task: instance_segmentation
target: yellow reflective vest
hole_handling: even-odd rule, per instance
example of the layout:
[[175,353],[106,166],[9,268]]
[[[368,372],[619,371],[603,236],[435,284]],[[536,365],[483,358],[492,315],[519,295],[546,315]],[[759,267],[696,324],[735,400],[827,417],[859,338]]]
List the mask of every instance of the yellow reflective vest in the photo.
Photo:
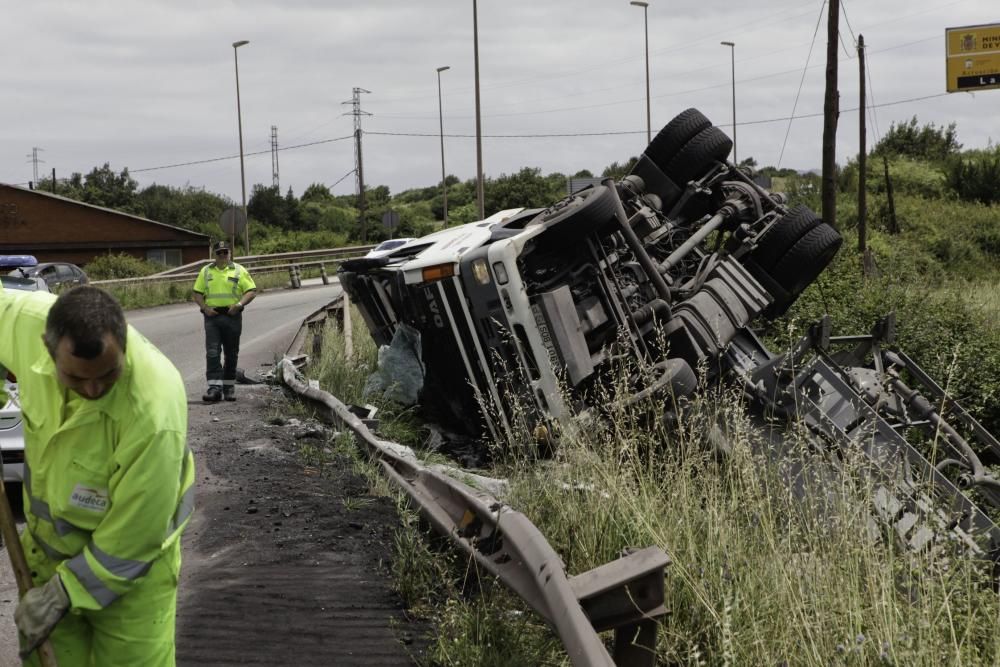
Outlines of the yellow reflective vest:
[[214,263],[207,265],[200,271],[193,287],[193,291],[203,294],[205,298],[205,305],[209,307],[219,307],[230,306],[240,301],[244,293],[256,289],[255,283],[247,271],[239,264],[232,262],[222,269],[217,268]]
[[46,316],[56,296],[47,293],[0,291],[0,364],[14,372],[18,379],[25,435],[24,508],[30,540],[53,561],[70,598],[71,609],[102,609],[129,590],[165,552],[174,550],[193,510],[194,458],[186,443],[187,419],[186,391],[178,371],[167,358],[132,327],[128,326],[125,368],[112,389],[98,400],[87,400],[58,384],[54,363],[42,341]]

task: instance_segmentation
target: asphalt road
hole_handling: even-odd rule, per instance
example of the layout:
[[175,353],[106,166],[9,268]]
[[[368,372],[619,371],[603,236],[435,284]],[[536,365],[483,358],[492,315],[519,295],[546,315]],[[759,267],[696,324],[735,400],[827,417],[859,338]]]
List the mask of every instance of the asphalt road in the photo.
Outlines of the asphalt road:
[[[339,284],[324,285],[317,279],[297,290],[273,290],[261,293],[245,311],[240,353],[240,365],[250,377],[262,366],[268,366],[281,357],[304,318],[338,296],[340,292]],[[205,386],[204,373],[204,336],[201,316],[192,302],[132,311],[128,312],[128,321],[168,356],[181,372],[188,394],[188,400],[200,403]],[[13,613],[18,597],[8,559],[4,555],[0,560],[0,665],[18,665],[16,630],[13,623]]]

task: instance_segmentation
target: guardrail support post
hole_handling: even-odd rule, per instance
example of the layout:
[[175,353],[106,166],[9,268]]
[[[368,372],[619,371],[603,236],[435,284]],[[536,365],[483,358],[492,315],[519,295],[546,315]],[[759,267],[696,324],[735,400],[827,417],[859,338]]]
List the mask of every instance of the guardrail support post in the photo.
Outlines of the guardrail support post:
[[664,570],[671,560],[658,546],[638,550],[626,549],[621,558],[571,578],[569,582],[585,613],[597,632],[615,630],[614,661],[620,667],[654,667],[656,663],[656,651],[657,619],[668,613],[663,604],[665,597]]
[[322,262],[320,265],[320,270],[322,281],[324,285],[329,285],[329,278],[325,266]]

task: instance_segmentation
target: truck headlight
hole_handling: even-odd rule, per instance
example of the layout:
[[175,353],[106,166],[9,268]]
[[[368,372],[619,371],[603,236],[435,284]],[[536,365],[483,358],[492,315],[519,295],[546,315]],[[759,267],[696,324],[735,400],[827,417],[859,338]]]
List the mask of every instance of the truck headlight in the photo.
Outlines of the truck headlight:
[[493,269],[499,284],[503,285],[508,282],[508,276],[505,267],[503,263],[498,261],[493,264]]
[[489,272],[489,268],[486,260],[482,258],[478,258],[472,262],[472,270],[475,280],[481,285],[486,285],[490,284],[491,280]]

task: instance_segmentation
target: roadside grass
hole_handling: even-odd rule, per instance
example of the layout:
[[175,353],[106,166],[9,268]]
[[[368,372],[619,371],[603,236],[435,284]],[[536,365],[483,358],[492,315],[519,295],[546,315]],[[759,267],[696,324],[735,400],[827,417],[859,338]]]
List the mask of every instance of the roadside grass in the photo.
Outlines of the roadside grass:
[[[879,665],[1000,664],[1000,600],[982,563],[957,556],[947,541],[928,551],[910,552],[873,516],[874,498],[880,491],[849,452],[840,463],[845,474],[829,476],[822,457],[791,436],[790,456],[777,464],[769,462],[764,441],[739,396],[724,389],[705,390],[694,400],[677,406],[678,420],[673,427],[650,417],[659,405],[617,402],[613,388],[597,401],[604,413],[566,434],[550,459],[539,461],[530,447],[511,447],[509,443],[532,441],[526,429],[494,453],[494,476],[507,476],[512,490],[503,500],[530,518],[564,560],[568,575],[580,574],[618,557],[624,548],[660,545],[673,560],[666,570],[666,607],[671,613],[661,621],[657,651],[658,664],[737,665]],[[397,498],[404,520],[395,537],[392,571],[397,589],[411,613],[435,626],[425,665],[566,665],[570,663],[557,638],[539,617],[500,584],[481,574],[475,563],[429,532],[377,470],[355,449],[356,468],[370,480],[373,490]],[[354,357],[343,355],[343,337],[334,324],[324,330],[323,353],[309,369],[323,387],[346,402],[360,402],[365,379],[375,366],[377,353],[359,317],[354,319]],[[380,428],[385,437],[395,427],[415,445],[421,430],[411,413],[385,408]],[[785,482],[801,459],[814,466],[804,480],[815,489],[807,501],[795,499]],[[732,451],[724,460],[716,452],[720,433]]]

